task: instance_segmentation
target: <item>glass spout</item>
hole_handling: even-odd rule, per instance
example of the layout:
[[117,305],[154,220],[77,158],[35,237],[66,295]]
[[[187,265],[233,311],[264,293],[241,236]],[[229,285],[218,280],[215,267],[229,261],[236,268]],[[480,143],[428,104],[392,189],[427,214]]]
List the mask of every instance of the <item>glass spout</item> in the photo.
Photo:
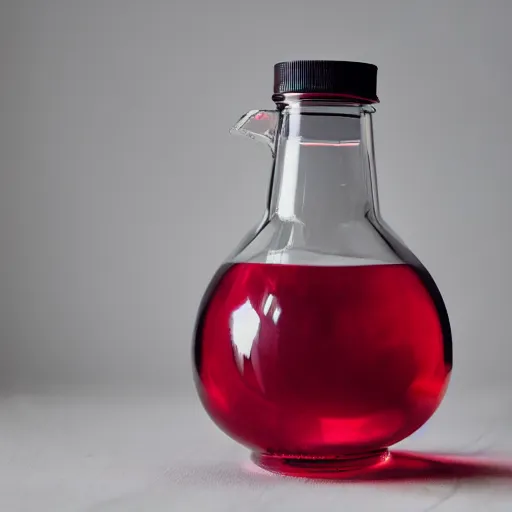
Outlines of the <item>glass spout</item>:
[[251,110],[244,115],[240,119],[230,130],[231,133],[246,136],[256,141],[261,142],[269,146],[274,155],[276,135],[279,122],[279,112],[275,110]]

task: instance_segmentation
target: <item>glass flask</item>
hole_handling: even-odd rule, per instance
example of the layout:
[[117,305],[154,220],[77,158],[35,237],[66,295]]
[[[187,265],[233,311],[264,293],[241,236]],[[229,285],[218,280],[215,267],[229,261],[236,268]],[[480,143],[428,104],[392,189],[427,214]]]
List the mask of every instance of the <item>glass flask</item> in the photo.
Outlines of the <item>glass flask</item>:
[[251,231],[213,277],[200,306],[194,336],[195,381],[202,403],[214,422],[230,436],[252,450],[252,460],[265,469],[289,475],[314,476],[347,470],[361,470],[388,459],[388,447],[410,435],[428,420],[442,401],[452,368],[452,348],[449,320],[440,292],[428,271],[380,217],[377,191],[372,125],[376,92],[376,67],[369,64],[339,61],[291,61],[275,65],[274,99],[277,110],[249,111],[232,130],[268,145],[273,157],[272,175],[266,211],[261,222]]

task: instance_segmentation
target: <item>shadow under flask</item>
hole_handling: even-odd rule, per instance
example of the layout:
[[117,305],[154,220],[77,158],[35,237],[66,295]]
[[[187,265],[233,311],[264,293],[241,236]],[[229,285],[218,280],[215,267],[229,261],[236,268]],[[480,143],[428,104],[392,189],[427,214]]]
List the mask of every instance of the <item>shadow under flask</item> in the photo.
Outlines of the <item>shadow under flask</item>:
[[375,111],[377,67],[369,64],[339,61],[291,61],[275,65],[274,97],[278,110],[248,112],[232,130],[268,144],[274,159],[269,198],[264,218],[216,273],[201,302],[195,330],[194,362],[197,389],[206,411],[224,432],[253,451],[252,460],[265,469],[289,475],[312,476],[338,471],[363,469],[388,459],[387,447],[409,436],[429,419],[442,400],[452,368],[452,348],[449,320],[440,292],[428,271],[386,224],[379,214],[373,147],[372,115]]

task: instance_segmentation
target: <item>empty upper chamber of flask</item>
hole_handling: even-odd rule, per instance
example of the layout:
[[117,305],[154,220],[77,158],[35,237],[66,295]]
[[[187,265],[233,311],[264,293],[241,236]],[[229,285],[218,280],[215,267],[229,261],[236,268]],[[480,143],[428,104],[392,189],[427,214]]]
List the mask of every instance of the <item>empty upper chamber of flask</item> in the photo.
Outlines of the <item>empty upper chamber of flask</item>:
[[237,124],[254,128],[260,123],[269,123],[273,128],[260,137],[272,139],[275,149],[271,190],[264,221],[245,243],[239,248],[231,259],[235,261],[331,265],[393,263],[400,261],[375,227],[378,214],[375,202],[376,185],[370,164],[370,150],[367,126],[373,107],[352,105],[320,105],[308,102],[288,106],[278,113],[279,119],[263,119],[267,112],[252,112]]

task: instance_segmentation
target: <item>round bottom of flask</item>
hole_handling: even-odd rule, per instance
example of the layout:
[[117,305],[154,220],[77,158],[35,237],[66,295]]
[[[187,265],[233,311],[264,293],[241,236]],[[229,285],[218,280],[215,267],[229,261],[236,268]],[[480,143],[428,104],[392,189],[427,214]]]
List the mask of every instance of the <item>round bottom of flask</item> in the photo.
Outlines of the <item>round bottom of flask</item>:
[[260,467],[268,471],[282,475],[306,478],[342,478],[356,472],[360,472],[387,461],[390,455],[388,449],[381,449],[381,450],[358,454],[353,454],[345,456],[312,456],[281,454],[274,454],[253,452],[251,456],[252,461]]

